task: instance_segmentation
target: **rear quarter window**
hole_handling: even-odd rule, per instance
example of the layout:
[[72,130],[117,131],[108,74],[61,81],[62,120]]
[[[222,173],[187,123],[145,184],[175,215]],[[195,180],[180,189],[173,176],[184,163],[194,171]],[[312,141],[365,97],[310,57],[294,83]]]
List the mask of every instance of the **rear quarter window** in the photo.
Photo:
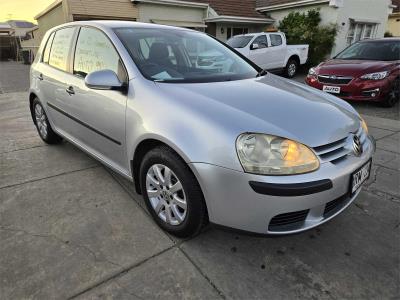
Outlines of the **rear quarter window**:
[[66,71],[68,70],[68,57],[75,30],[75,27],[64,28],[56,31],[51,48],[49,60],[49,65],[61,70]]

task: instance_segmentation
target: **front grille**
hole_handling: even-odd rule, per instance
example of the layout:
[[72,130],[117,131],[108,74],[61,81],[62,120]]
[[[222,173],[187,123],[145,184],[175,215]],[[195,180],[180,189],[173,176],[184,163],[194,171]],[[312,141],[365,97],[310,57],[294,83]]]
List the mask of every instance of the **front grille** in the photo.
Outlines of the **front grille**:
[[301,227],[303,224],[308,214],[309,210],[309,209],[305,210],[299,211],[294,212],[286,213],[278,215],[272,218],[270,222],[268,227],[269,231],[283,231],[294,230]]
[[324,210],[324,218],[330,217],[342,208],[343,208],[347,201],[345,200],[349,199],[348,194],[346,194],[342,196],[327,203]]
[[326,75],[318,75],[318,80],[320,83],[329,84],[345,85],[349,83],[353,78],[353,77],[342,76]]
[[344,92],[342,91],[338,94],[333,94],[336,95],[338,97],[350,97],[351,95],[351,93],[349,92]]
[[[348,154],[352,152],[352,147],[347,145],[348,141],[348,137],[346,137],[341,139],[334,142],[316,147],[312,148],[318,156],[322,162],[329,162],[336,163],[340,161],[345,158]],[[366,137],[368,137],[360,125],[358,130],[354,134],[358,136],[364,148],[366,145]]]

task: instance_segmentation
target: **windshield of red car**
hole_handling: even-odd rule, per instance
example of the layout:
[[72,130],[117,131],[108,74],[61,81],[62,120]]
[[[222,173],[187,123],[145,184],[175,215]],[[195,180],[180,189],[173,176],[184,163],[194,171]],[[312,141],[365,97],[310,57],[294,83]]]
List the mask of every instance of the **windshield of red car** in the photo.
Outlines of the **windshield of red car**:
[[353,60],[368,60],[387,61],[391,61],[400,60],[400,41],[369,41],[367,42],[361,42],[353,44],[335,57],[336,59]]

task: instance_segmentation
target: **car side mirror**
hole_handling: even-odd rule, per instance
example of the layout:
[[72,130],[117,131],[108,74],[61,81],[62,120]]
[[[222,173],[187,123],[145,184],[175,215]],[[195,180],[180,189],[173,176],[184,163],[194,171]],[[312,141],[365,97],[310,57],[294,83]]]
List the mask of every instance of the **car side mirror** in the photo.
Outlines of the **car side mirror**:
[[119,79],[117,75],[114,71],[110,70],[98,70],[100,71],[95,71],[88,74],[85,78],[85,84],[88,88],[102,90],[120,90],[122,89],[124,85]]
[[259,48],[259,44],[258,43],[254,43],[251,45],[251,49],[250,50],[260,49]]

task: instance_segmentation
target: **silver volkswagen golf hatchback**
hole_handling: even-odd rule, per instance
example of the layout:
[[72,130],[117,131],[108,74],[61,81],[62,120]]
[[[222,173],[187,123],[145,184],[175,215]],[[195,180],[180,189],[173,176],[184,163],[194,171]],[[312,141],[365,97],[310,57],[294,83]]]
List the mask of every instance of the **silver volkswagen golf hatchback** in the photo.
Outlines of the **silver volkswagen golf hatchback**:
[[261,234],[283,234],[299,232],[318,226],[339,214],[356,198],[369,174],[375,145],[362,118],[349,104],[335,97],[304,85],[265,72],[230,47],[203,33],[181,28],[133,22],[109,21],[90,21],[65,24],[50,30],[45,36],[31,68],[29,102],[33,120],[43,141],[54,145],[65,139],[88,153],[110,168],[134,182],[137,192],[142,195],[149,211],[159,226],[170,233],[182,237],[196,234],[208,222],[228,227]]

